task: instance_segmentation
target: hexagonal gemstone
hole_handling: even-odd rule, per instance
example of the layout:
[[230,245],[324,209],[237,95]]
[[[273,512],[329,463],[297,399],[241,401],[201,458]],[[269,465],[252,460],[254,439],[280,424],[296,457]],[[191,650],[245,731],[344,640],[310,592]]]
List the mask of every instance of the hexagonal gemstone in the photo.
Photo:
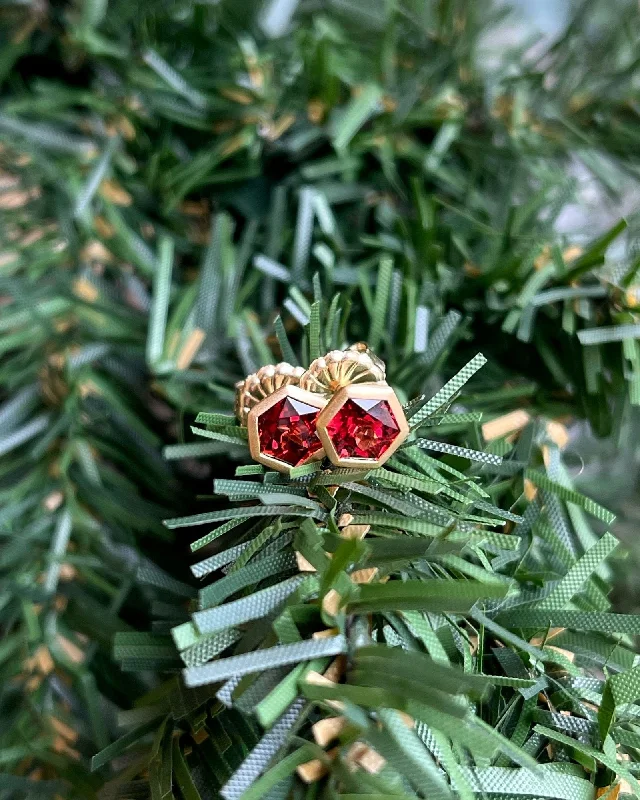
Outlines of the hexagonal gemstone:
[[258,429],[261,453],[270,456],[293,466],[298,466],[320,449],[322,445],[315,431],[315,424],[319,409],[293,397],[286,397],[276,403],[258,417]]
[[327,425],[327,432],[340,458],[350,458],[379,459],[395,440],[399,433],[399,426],[387,400],[349,398]]

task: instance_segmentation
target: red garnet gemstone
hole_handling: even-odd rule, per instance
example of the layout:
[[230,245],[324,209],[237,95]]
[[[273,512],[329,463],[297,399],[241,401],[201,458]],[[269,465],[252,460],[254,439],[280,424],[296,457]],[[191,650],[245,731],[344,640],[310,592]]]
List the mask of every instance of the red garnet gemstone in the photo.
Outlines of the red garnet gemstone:
[[387,400],[349,398],[329,422],[326,429],[339,458],[360,458],[377,460],[392,444],[399,434],[399,426]]
[[293,466],[301,464],[321,448],[322,444],[315,431],[315,422],[320,409],[292,397],[285,397],[268,409],[258,417],[258,429],[260,444],[260,451],[263,455],[270,456]]

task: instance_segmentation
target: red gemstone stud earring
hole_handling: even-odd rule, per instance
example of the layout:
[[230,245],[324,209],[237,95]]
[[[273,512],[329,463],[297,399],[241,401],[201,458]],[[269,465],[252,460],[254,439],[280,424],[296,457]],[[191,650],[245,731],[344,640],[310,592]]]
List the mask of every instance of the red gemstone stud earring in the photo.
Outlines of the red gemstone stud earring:
[[267,365],[237,384],[235,410],[239,422],[247,427],[250,454],[254,460],[277,471],[286,472],[291,468],[324,457],[324,449],[316,431],[317,416],[327,401],[323,396],[300,388],[298,384],[304,370],[285,363]]
[[236,414],[240,424],[247,427],[250,452],[253,460],[279,471],[286,472],[292,468],[327,456],[334,465],[351,468],[375,468],[381,466],[409,435],[409,428],[401,405],[391,387],[386,384],[384,363],[370,352],[365,343],[358,343],[345,350],[335,350],[313,361],[308,370],[296,368],[286,363],[265,366],[236,385]]
[[316,431],[328,458],[336,466],[351,468],[376,468],[381,466],[408,437],[409,427],[401,405],[392,388],[386,384],[384,363],[372,354],[364,343],[359,343],[344,351],[333,351],[312,363],[308,370],[300,377],[300,387],[334,394],[317,416]]

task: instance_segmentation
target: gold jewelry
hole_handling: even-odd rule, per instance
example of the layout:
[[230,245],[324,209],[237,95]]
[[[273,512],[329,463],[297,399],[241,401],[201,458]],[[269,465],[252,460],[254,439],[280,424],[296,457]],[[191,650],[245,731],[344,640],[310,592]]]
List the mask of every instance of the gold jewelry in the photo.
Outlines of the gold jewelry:
[[324,457],[324,450],[315,430],[315,421],[320,409],[326,404],[326,398],[299,388],[298,383],[305,369],[283,362],[276,365],[266,365],[236,384],[235,412],[240,424],[247,427],[250,454],[255,461],[278,471],[287,472],[293,467]]
[[240,424],[246,426],[248,413],[256,405],[284,386],[291,385],[297,386],[304,371],[303,367],[295,367],[285,362],[274,365],[266,365],[260,368],[257,372],[250,375],[235,384],[235,414]]
[[334,350],[319,358],[315,359],[300,378],[299,386],[309,391],[325,394],[331,394],[346,386],[356,383],[385,383],[385,367],[384,362],[372,353],[364,342],[359,342],[344,350]]
[[320,395],[309,392],[290,384],[282,387],[252,407],[247,416],[247,422],[249,449],[252,457],[255,461],[278,471],[287,472],[293,467],[322,459],[325,451],[315,429],[319,411],[326,405],[326,399]]
[[386,384],[384,363],[370,351],[366,343],[360,342],[344,350],[334,350],[313,361],[307,370],[284,363],[265,366],[236,385],[235,411],[240,424],[247,426],[250,454],[255,461],[279,471],[287,472],[292,468],[327,456],[334,465],[349,468],[378,468],[391,456],[408,436],[409,428],[401,405],[392,388]]
[[335,466],[358,469],[374,469],[382,466],[406,439],[410,430],[402,407],[392,388],[384,383],[364,383],[345,386],[332,397],[317,417],[316,430],[328,458]]

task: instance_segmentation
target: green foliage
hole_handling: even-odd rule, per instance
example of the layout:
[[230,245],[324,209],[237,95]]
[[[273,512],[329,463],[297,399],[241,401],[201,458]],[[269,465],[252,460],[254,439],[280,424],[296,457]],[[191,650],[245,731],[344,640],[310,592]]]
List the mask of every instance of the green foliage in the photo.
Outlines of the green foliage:
[[[45,197],[23,217],[16,213],[5,231],[20,265],[0,277],[0,291],[8,300],[2,316],[2,345],[0,425],[0,522],[3,547],[0,565],[2,643],[0,713],[3,721],[0,743],[3,768],[16,769],[23,778],[12,785],[17,793],[34,784],[27,777],[43,770],[56,779],[42,784],[42,797],[60,793],[63,779],[86,798],[101,784],[86,771],[87,757],[110,741],[117,729],[116,710],[129,705],[145,684],[135,676],[125,676],[111,657],[113,635],[144,622],[147,613],[135,611],[143,597],[137,572],[147,560],[140,550],[143,540],[168,539],[160,521],[177,496],[174,481],[159,453],[160,441],[143,370],[146,327],[145,311],[125,299],[131,287],[107,269],[99,276],[84,266],[70,271],[69,264],[78,257],[78,240],[64,240],[55,224],[45,223]],[[36,212],[44,214],[38,228],[33,225]],[[13,192],[29,191],[21,184]]]
[[[637,128],[634,109],[638,15],[635,3],[619,2],[618,27],[602,3],[587,2],[559,40],[536,58],[516,48],[495,58],[488,33],[501,17],[490,3],[332,4],[318,14],[301,7],[287,36],[268,38],[289,28],[288,11],[281,2],[205,5],[148,3],[140,10],[117,0],[106,6],[87,1],[44,24],[14,8],[6,34],[5,89],[0,135],[27,146],[67,233],[71,225],[105,245],[116,264],[131,263],[140,276],[156,280],[156,304],[147,358],[157,361],[171,277],[170,247],[182,268],[173,272],[180,291],[158,369],[162,374],[182,353],[190,331],[201,328],[209,339],[206,380],[225,385],[238,349],[243,368],[262,360],[260,328],[283,302],[285,318],[306,319],[314,273],[326,294],[343,290],[372,321],[368,335],[398,357],[416,355],[423,376],[438,363],[443,328],[476,339],[505,378],[521,373],[524,360],[544,412],[568,411],[588,417],[594,430],[605,435],[614,426],[610,401],[627,387],[632,404],[639,401],[634,239],[638,224],[634,216],[609,228],[598,219],[594,238],[582,231],[559,234],[559,218],[586,201],[585,184],[600,185],[600,203],[617,198],[637,175]],[[56,62],[60,75],[52,77],[23,57],[28,46]],[[628,222],[630,247],[607,259],[610,242],[620,244]],[[166,236],[163,260],[148,240]],[[171,400],[184,406],[186,387],[176,388]],[[405,353],[388,346],[406,333]],[[191,282],[192,266],[202,264],[198,287]]]
[[[273,545],[301,522],[324,545],[323,521],[305,498],[308,481],[324,514],[330,497],[319,474],[294,476],[284,487],[245,462],[245,444],[229,420],[209,419],[206,439],[183,435],[197,410],[229,413],[234,380],[279,357],[305,364],[312,354],[367,338],[387,362],[391,380],[403,398],[436,396],[451,375],[480,349],[490,358],[467,391],[438,416],[419,400],[414,421],[431,444],[467,450],[421,450],[404,472],[395,464],[372,481],[368,495],[352,495],[382,532],[392,517],[383,501],[398,493],[420,496],[447,487],[436,495],[457,513],[479,481],[493,475],[473,516],[519,501],[529,445],[490,445],[518,468],[468,463],[459,454],[485,450],[477,424],[524,405],[535,416],[586,416],[605,435],[617,424],[621,404],[638,402],[637,221],[596,218],[590,230],[561,234],[559,225],[574,206],[587,204],[585,185],[598,187],[597,210],[619,200],[637,178],[637,4],[588,2],[552,47],[535,57],[508,46],[496,59],[487,36],[503,14],[488,2],[332,3],[286,9],[284,4],[80,0],[75,4],[7,3],[0,9],[0,792],[9,796],[94,796],[114,758],[123,795],[207,797],[207,786],[224,784],[262,733],[247,708],[224,710],[207,689],[189,692],[174,681],[156,688],[157,678],[140,670],[175,670],[180,664],[167,628],[185,622],[181,654],[193,646],[194,659],[239,644],[218,632],[200,650],[190,631],[186,606],[194,592],[180,573],[184,549],[165,552],[161,517],[184,513],[177,477],[190,497],[218,457],[219,476],[228,475],[228,461],[242,464],[232,499],[253,502],[253,531],[243,505],[209,512],[225,523],[198,536],[203,546],[226,536],[240,577],[223,585],[244,593],[265,550],[277,578],[293,543]],[[556,498],[572,519],[567,540],[555,541],[556,499],[537,524],[534,548],[516,577],[537,587],[570,573],[572,562],[595,542],[567,485],[560,456],[543,472],[526,473],[544,497]],[[578,628],[571,642],[586,657],[578,633],[605,627],[597,658],[609,647],[622,680],[604,689],[604,710],[588,731],[608,732],[633,754],[626,682],[629,642],[611,649],[611,631],[631,636],[634,623],[567,616],[552,625]],[[494,567],[481,538],[428,568],[494,584],[516,567]],[[432,658],[471,659],[449,641],[457,630],[487,629],[498,643],[514,622],[452,619],[417,644]],[[508,732],[517,709],[502,717],[508,689],[487,651],[493,688],[479,707],[479,718]],[[466,744],[447,750],[448,736],[437,732],[437,760],[466,792]],[[563,731],[545,718],[534,719],[574,764],[559,781],[573,785],[575,763],[593,765],[595,754],[562,741]],[[393,567],[425,554],[398,554],[376,544],[343,556]],[[383,747],[409,754],[416,742],[388,716]],[[287,517],[298,522],[273,532],[269,488],[286,496]],[[432,524],[397,511],[400,528],[415,537],[433,537]],[[315,620],[285,619],[276,634],[284,639],[301,624],[307,637]],[[272,723],[279,700],[257,706],[257,723]],[[151,609],[160,617],[141,650],[133,628],[148,628]],[[315,750],[293,751],[270,781]],[[412,648],[416,633],[384,624]],[[89,755],[106,746],[97,772],[89,774]],[[444,791],[433,770],[423,779],[430,791]],[[373,725],[354,712],[356,726],[376,737]],[[428,768],[402,764],[413,782]],[[134,727],[117,746],[118,722]],[[546,663],[529,657],[537,681]],[[150,682],[151,698],[131,708]]]
[[[185,719],[166,698],[156,709],[165,715],[152,745],[146,728],[121,737],[121,748],[136,742],[144,764],[149,763],[151,796],[164,796],[175,787],[186,797],[258,798],[273,792],[278,796],[349,795],[471,797],[482,793],[537,796],[542,779],[551,798],[595,797],[596,788],[624,782],[629,791],[640,792],[634,776],[638,682],[632,638],[640,632],[640,617],[612,613],[608,595],[610,560],[619,543],[598,524],[612,524],[611,513],[574,490],[545,423],[533,421],[514,436],[483,444],[476,416],[448,413],[486,359],[478,355],[433,397],[406,405],[415,433],[383,467],[363,473],[316,463],[287,475],[239,466],[236,479],[215,479],[214,495],[229,498],[232,506],[166,521],[167,527],[198,530],[223,522],[191,545],[200,554],[190,570],[202,582],[190,618],[160,636],[118,634],[115,647],[131,663],[162,670],[164,654],[153,654],[174,644],[181,656],[186,687],[212,692]],[[244,760],[233,750],[226,769],[214,773],[209,741],[222,726],[231,741],[237,739],[235,711],[264,731]],[[210,438],[234,439],[228,416],[201,412],[195,432]],[[150,773],[159,748],[170,743],[182,759],[177,771],[164,761],[162,776]],[[463,417],[453,446],[444,439],[440,425],[453,416]],[[180,616],[184,592],[170,589],[176,608],[165,623]],[[124,797],[129,790],[120,777],[116,783]],[[332,314],[342,314],[341,304],[331,303]],[[112,750],[97,755],[98,766]]]

